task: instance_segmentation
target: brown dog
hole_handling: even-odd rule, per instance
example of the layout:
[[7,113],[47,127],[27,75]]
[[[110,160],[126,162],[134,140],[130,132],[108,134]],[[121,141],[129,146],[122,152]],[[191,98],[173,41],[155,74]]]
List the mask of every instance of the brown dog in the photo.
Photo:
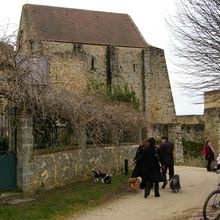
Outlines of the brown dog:
[[137,177],[135,178],[134,176],[133,178],[129,178],[128,182],[130,187],[131,192],[136,192],[139,188],[142,181],[142,178],[141,177]]

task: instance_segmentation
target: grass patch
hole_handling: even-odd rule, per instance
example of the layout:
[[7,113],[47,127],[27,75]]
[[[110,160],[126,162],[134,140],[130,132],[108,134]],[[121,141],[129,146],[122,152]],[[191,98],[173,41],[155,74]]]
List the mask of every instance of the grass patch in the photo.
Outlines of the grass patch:
[[63,216],[72,215],[89,208],[95,207],[110,199],[116,198],[122,195],[127,192],[127,181],[129,177],[122,174],[112,177],[112,184],[95,183],[91,180],[86,182],[79,183],[75,183],[64,187],[55,189],[47,192],[35,194],[35,200],[31,202],[26,203],[22,203],[18,205],[11,205],[1,204],[0,209],[0,220],[34,220],[53,219],[57,219]]

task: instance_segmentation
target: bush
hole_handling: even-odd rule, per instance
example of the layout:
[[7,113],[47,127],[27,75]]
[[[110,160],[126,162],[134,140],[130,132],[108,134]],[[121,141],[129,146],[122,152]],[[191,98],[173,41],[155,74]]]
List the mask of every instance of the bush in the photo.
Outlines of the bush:
[[196,142],[190,141],[188,141],[184,140],[183,143],[183,149],[184,157],[187,156],[193,157],[195,158],[202,157],[202,150],[204,146],[204,144]]

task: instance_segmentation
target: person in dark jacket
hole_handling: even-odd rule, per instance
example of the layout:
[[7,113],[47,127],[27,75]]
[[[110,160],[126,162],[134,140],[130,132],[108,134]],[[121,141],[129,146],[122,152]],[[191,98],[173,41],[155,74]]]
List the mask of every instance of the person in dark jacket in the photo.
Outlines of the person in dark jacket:
[[142,144],[138,147],[134,160],[136,164],[133,171],[131,177],[136,177],[140,176],[142,179],[141,188],[145,189],[144,192],[144,196],[146,199],[149,194],[150,196],[150,190],[153,186],[154,187],[154,191],[155,197],[159,197],[160,196],[159,191],[159,182],[162,182],[163,178],[160,169],[160,164],[159,159],[160,161],[159,149],[155,146],[156,140],[153,138],[149,138],[148,140],[144,139]]
[[173,178],[174,174],[174,156],[173,158],[174,144],[170,142],[169,143],[168,137],[164,136],[162,138],[162,144],[160,146],[160,151],[161,161],[162,169],[163,183],[162,188],[165,188],[167,184],[167,178],[166,176],[167,172],[167,168],[169,171],[169,181]]
[[144,154],[144,152],[148,146],[148,140],[146,139],[145,138],[142,142],[141,146],[140,144],[136,152],[134,159],[135,166],[131,176],[133,179],[133,177],[137,177],[142,175],[142,171],[143,167],[142,166],[142,162]]
[[141,164],[142,170],[141,168],[142,185],[143,185],[145,189],[144,193],[144,197],[147,198],[150,194],[150,190],[152,187],[153,185],[154,189],[154,193],[155,197],[159,197],[160,196],[159,191],[159,182],[162,182],[162,175],[160,169],[160,160],[159,149],[155,146],[156,142],[156,140],[152,137],[148,139],[148,146],[143,152],[143,159],[141,160]]
[[205,151],[206,153],[205,158],[207,161],[207,171],[211,171],[211,164],[213,160],[214,162],[214,149],[210,141],[208,140],[206,143],[205,147]]

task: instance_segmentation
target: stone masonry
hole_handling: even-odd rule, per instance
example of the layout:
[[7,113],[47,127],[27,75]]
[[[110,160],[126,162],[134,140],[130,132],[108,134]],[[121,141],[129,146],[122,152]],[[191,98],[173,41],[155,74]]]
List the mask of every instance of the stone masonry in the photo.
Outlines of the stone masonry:
[[[57,89],[62,89],[63,85],[68,90],[72,90],[77,93],[83,91],[91,79],[107,85],[125,85],[134,90],[140,102],[140,108],[146,115],[147,130],[145,136],[158,136],[167,135],[175,145],[175,160],[180,165],[184,160],[183,155],[182,138],[203,140],[202,126],[203,122],[196,117],[192,117],[197,121],[188,128],[186,122],[192,121],[187,117],[180,119],[176,116],[164,52],[162,49],[151,46],[145,42],[142,36],[129,16],[122,14],[77,10],[28,4],[23,7],[19,29],[18,44],[23,46],[21,53],[26,54],[36,54],[43,57],[47,57],[49,69],[49,80],[57,85]],[[24,117],[19,119],[17,143],[17,156],[18,160],[17,171],[17,183],[19,188],[26,192],[49,189],[72,182],[91,178],[91,168],[99,168],[103,171],[113,174],[123,170],[124,160],[128,159],[131,166],[136,148],[140,142],[135,146],[118,146],[116,139],[116,145],[107,147],[88,148],[84,138],[80,139],[78,148],[68,151],[43,154],[34,151],[31,118]],[[206,137],[215,138],[215,143],[219,142],[220,125],[219,120],[219,109],[206,108],[205,119],[201,117],[205,124]],[[89,23],[89,28],[82,28]],[[106,31],[99,31],[104,27]],[[214,126],[216,132],[212,132]],[[110,26],[103,25],[110,23]]]

